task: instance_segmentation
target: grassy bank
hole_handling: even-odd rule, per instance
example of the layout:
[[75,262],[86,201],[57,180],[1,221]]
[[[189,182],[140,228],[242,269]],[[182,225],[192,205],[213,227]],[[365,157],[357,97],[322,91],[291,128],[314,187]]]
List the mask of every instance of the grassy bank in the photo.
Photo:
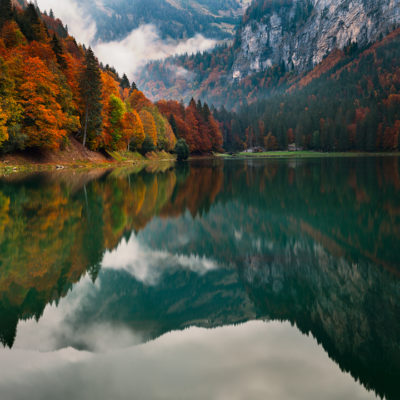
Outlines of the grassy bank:
[[10,154],[0,155],[0,175],[8,175],[14,173],[42,171],[69,169],[117,168],[120,167],[132,167],[153,164],[159,164],[162,162],[170,163],[175,161],[175,155],[163,151],[147,153],[145,157],[137,152],[110,152],[104,153],[91,151],[85,147],[74,137],[70,136],[68,141],[68,145],[64,148],[56,151],[52,150],[36,150],[32,149],[20,152]]
[[378,153],[356,152],[334,152],[326,153],[322,152],[306,151],[298,151],[294,152],[286,151],[273,151],[269,152],[253,153],[242,152],[232,155],[224,153],[220,154],[216,154],[216,156],[227,159],[250,158],[312,158],[345,157],[367,157],[390,156],[400,156],[400,152],[394,152],[390,153],[382,152]]
[[82,160],[53,162],[40,162],[40,160],[35,160],[25,159],[21,157],[13,159],[0,160],[0,176],[18,173],[23,173],[47,171],[65,170],[78,169],[82,171],[98,168],[133,168],[140,169],[144,167],[148,167],[152,168],[157,164],[170,164],[176,160],[174,155],[164,152],[153,152],[145,157],[138,153],[124,153],[114,152],[109,154],[109,158],[101,158],[97,160]]

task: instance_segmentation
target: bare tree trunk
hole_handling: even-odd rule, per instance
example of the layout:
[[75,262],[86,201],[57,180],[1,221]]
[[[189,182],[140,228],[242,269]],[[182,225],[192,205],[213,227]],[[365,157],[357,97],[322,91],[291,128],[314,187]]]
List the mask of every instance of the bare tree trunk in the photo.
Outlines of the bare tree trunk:
[[83,138],[83,146],[84,148],[86,144],[87,134],[88,118],[88,106],[86,106],[85,117],[84,135]]

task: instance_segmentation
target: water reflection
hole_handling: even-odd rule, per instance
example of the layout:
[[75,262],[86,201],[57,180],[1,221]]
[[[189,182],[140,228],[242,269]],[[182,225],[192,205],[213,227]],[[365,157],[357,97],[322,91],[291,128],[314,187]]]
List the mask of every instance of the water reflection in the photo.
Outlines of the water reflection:
[[[338,365],[380,396],[399,398],[400,344],[400,265],[397,250],[400,246],[400,179],[398,158],[366,158],[281,161],[198,162],[176,169],[168,167],[161,171],[98,170],[87,173],[40,174],[27,177],[14,176],[0,180],[0,340],[7,346],[15,345],[13,352],[33,350],[65,352],[70,347],[84,352],[67,351],[69,358],[91,356],[89,352],[107,352],[155,339],[166,333],[192,326],[208,328],[236,324],[257,319],[291,322],[304,334],[311,334]],[[275,398],[289,398],[291,393],[271,394]],[[273,371],[261,362],[260,371]],[[291,370],[281,358],[282,369]],[[289,346],[293,357],[295,361],[295,347]],[[326,385],[324,392],[324,398],[329,398]],[[288,332],[294,329],[284,324]]]
[[[267,398],[282,400],[291,398],[313,400],[326,399],[330,400],[373,399],[373,395],[354,383],[350,375],[341,373],[338,366],[334,364],[312,338],[301,335],[288,324],[252,322],[240,326],[228,326],[212,330],[196,328],[170,333],[155,340],[151,345],[138,346],[106,354],[77,353],[74,349],[64,349],[57,353],[38,353],[33,355],[17,349],[14,357],[5,351],[0,362],[7,360],[8,366],[0,376],[1,393],[8,399],[13,400],[30,398],[34,400],[51,399],[135,399],[250,399],[259,400]],[[20,366],[27,357],[35,359],[28,368]],[[23,378],[15,385],[15,375]]]

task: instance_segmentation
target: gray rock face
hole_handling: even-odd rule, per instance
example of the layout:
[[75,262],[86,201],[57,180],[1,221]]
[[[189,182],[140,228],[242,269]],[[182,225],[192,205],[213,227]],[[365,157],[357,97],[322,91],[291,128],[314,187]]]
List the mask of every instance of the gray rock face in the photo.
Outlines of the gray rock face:
[[360,46],[364,46],[379,39],[380,35],[384,35],[400,23],[400,0],[292,0],[280,5],[276,1],[262,10],[256,3],[252,7],[254,11],[240,29],[236,58],[232,71],[233,79],[239,79],[251,73],[262,71],[270,66],[284,64],[287,69],[302,72],[310,69],[323,60],[326,55],[336,48],[342,49],[351,42],[355,42]]

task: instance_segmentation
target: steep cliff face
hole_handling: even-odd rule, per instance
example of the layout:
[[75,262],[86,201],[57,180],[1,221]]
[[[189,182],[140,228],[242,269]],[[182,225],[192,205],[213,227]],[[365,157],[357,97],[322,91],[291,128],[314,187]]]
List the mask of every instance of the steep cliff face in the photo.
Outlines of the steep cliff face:
[[286,69],[301,72],[312,68],[334,49],[342,49],[352,43],[356,43],[360,48],[377,40],[400,23],[400,0],[288,0],[282,1],[278,0],[264,1],[256,0],[247,11],[237,35],[235,46],[237,50],[232,72],[233,78],[239,79],[252,73],[262,71],[273,65],[284,65]]
[[[210,52],[173,58],[148,65],[136,76],[136,81],[148,96],[155,100],[162,98],[183,98],[187,103],[192,97],[201,99],[217,106],[223,105],[227,108],[236,108],[274,94],[284,91],[307,72],[318,66],[318,71],[301,82],[303,86],[341,62],[351,62],[351,58],[369,49],[369,44],[382,42],[395,28],[400,26],[400,0],[255,0],[247,10],[237,31],[233,43],[218,47]],[[184,71],[179,74],[171,74],[171,71]],[[366,58],[359,61],[364,65]]]

